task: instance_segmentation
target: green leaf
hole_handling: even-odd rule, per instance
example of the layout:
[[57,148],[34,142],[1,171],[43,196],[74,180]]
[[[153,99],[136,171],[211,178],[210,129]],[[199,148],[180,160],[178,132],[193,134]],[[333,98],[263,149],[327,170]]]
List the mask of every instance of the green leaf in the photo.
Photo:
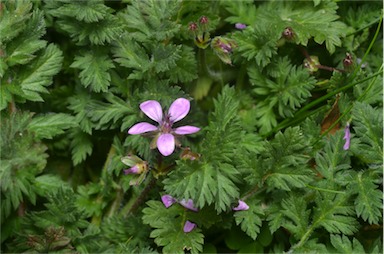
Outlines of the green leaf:
[[169,71],[169,77],[171,82],[174,83],[183,83],[191,81],[197,78],[197,64],[196,60],[195,55],[192,48],[184,45],[182,45],[180,54],[180,58],[176,61],[175,66],[171,69]]
[[261,159],[262,163],[261,168],[263,169],[261,172],[260,168],[256,168],[256,177],[265,181],[269,188],[274,188],[288,191],[294,188],[302,188],[312,181],[311,175],[314,175],[312,171],[308,166],[309,156],[307,155],[310,148],[308,143],[299,127],[289,127],[283,132],[285,133],[280,132],[276,134],[273,140],[264,144],[265,152],[261,154]]
[[42,139],[52,139],[53,137],[64,133],[64,130],[70,128],[78,126],[73,116],[67,114],[62,113],[50,114],[35,116],[29,124],[27,128],[35,134],[37,138]]
[[307,208],[307,204],[306,200],[297,196],[293,195],[288,198],[283,200],[281,206],[277,213],[272,213],[268,218],[270,227],[272,232],[276,231],[279,227],[283,227],[287,229],[294,235],[296,239],[300,239],[306,233],[308,229],[309,221],[311,210]]
[[51,174],[45,174],[40,176],[36,177],[34,185],[37,194],[44,197],[45,196],[49,193],[54,193],[58,192],[60,188],[64,188],[65,187],[70,188],[70,187],[67,182],[66,182],[59,178],[59,176]]
[[255,241],[257,237],[260,232],[260,229],[262,225],[262,221],[260,217],[265,214],[262,208],[260,203],[257,201],[251,200],[253,201],[248,202],[249,208],[248,210],[240,211],[235,211],[234,214],[235,220],[237,225],[241,225],[241,229],[249,236]]
[[[353,123],[354,125],[353,129],[356,133],[357,138],[352,138],[351,143],[351,151],[358,157],[363,161],[367,163],[373,163],[382,164],[383,158],[383,112],[381,108],[376,108],[364,103],[356,102],[352,110]],[[365,153],[361,153],[362,150]]]
[[272,130],[277,124],[277,115],[283,118],[291,117],[311,95],[311,89],[314,87],[316,80],[309,75],[308,71],[301,67],[297,67],[291,64],[290,60],[287,57],[275,59],[268,70],[263,72],[257,65],[251,65],[248,69],[248,74],[250,78],[250,81],[254,88],[253,90],[254,94],[258,101],[255,106],[257,110],[255,114],[257,120],[257,124],[260,128],[260,133],[266,133]]
[[355,208],[357,216],[361,217],[364,221],[368,221],[369,224],[378,224],[382,217],[382,213],[383,193],[381,190],[375,183],[379,179],[377,174],[373,174],[369,172],[359,172],[354,175],[352,179],[349,179],[349,183],[348,188],[353,194],[357,194],[355,201],[354,199]]
[[198,253],[203,250],[204,236],[201,232],[200,225],[199,225],[190,232],[188,233],[183,232],[183,228],[186,220],[185,217],[186,215],[188,220],[188,212],[183,208],[181,206],[173,205],[167,209],[160,201],[151,201],[147,202],[148,207],[143,209],[143,222],[156,229],[151,232],[150,237],[155,239],[155,243],[159,246],[164,246],[162,253],[184,253],[185,250],[194,253]]
[[80,69],[81,71],[79,75],[81,83],[85,88],[90,87],[91,90],[95,92],[107,92],[111,81],[111,77],[108,70],[114,67],[112,60],[105,54],[99,51],[95,50],[91,52],[86,52],[80,56],[76,56],[74,62],[69,67]]
[[24,30],[15,38],[12,41],[7,47],[7,57],[4,59],[9,67],[19,64],[26,64],[31,60],[36,57],[35,52],[42,48],[46,46],[47,42],[39,39],[41,37],[45,34],[45,26],[44,17],[42,12],[38,10],[34,10]]
[[343,175],[339,175],[338,172],[344,173],[341,171],[350,168],[350,162],[349,155],[343,148],[345,141],[343,138],[344,134],[342,129],[333,135],[323,138],[325,144],[323,150],[315,154],[316,169],[321,175],[331,182],[340,181],[344,180],[338,177]]
[[108,103],[104,103],[96,100],[89,103],[86,107],[86,111],[91,121],[95,122],[95,129],[116,128],[115,124],[118,123],[121,125],[121,131],[123,131],[135,123],[132,117],[133,111],[129,103],[123,100],[116,96],[110,94],[105,96]]
[[126,34],[121,37],[117,42],[115,47],[112,49],[114,54],[115,60],[117,62],[121,65],[125,67],[130,68],[136,70],[128,77],[136,79],[141,79],[143,75],[150,67],[150,61],[148,56],[146,53],[145,49],[135,42]]
[[313,215],[313,227],[322,227],[326,229],[329,233],[341,233],[347,235],[351,235],[357,231],[358,227],[358,222],[354,216],[355,214],[353,206],[350,205],[348,201],[348,195],[342,194],[336,194],[325,192],[319,192],[315,200],[316,204],[316,208]]
[[72,160],[75,166],[79,164],[86,159],[86,157],[92,154],[93,148],[93,144],[91,140],[91,136],[80,129],[78,128],[74,128],[72,132],[70,133],[71,141],[71,148]]
[[56,45],[50,44],[45,49],[42,55],[33,60],[28,66],[20,75],[15,82],[21,87],[25,95],[26,99],[34,101],[44,101],[39,93],[48,93],[46,86],[49,86],[52,82],[52,77],[60,71],[63,58],[62,53]]
[[272,30],[273,33],[281,34],[286,27],[292,28],[294,35],[294,41],[298,44],[305,46],[307,46],[309,39],[313,37],[314,41],[320,44],[325,43],[327,49],[331,54],[335,52],[337,46],[341,46],[341,38],[345,36],[345,32],[347,27],[343,22],[337,21],[339,17],[336,13],[338,7],[336,3],[332,2],[328,2],[314,7],[312,3],[307,2],[304,4],[301,2],[284,2],[283,4],[276,2],[269,2],[259,7],[257,11],[258,25],[262,26],[267,24],[275,29]]
[[353,239],[352,243],[347,236],[343,235],[331,235],[331,239],[330,240],[333,246],[337,251],[337,253],[366,253],[362,245],[357,239],[353,238]]
[[226,10],[230,12],[233,16],[230,16],[227,18],[225,20],[234,24],[237,23],[241,23],[249,25],[254,25],[257,21],[256,6],[255,6],[253,1],[249,0],[245,0],[243,1],[237,1],[239,2],[231,1],[220,1],[220,4],[224,6]]
[[31,14],[30,11],[32,8],[32,2],[11,2],[7,1],[2,8],[2,14],[0,18],[0,34],[2,35],[0,40],[2,43],[11,41],[14,38],[23,30],[24,30],[27,23],[26,21],[30,18]]
[[[58,17],[63,17],[67,16],[72,17],[79,21],[83,21],[89,23],[96,22],[105,19],[108,14],[112,12],[112,9],[103,4],[103,2],[99,0],[92,0],[88,1],[78,1],[74,2],[60,3],[60,2],[56,4],[50,3],[47,4],[47,8],[49,9],[48,14]],[[56,6],[60,4],[62,6]]]
[[173,16],[177,14],[181,5],[181,1],[163,1],[150,0],[146,1],[132,1],[124,13],[123,11],[120,16],[131,31],[132,37],[141,42],[148,41],[146,42],[162,41],[170,38],[179,31],[180,25],[173,21]]
[[249,27],[242,31],[238,31],[234,33],[232,38],[235,40],[238,47],[235,51],[235,55],[237,51],[238,53],[248,61],[252,60],[256,63],[258,68],[262,68],[268,65],[271,61],[272,57],[277,54],[277,41],[279,37],[274,36],[269,30],[273,29],[268,26],[258,26],[256,27]]

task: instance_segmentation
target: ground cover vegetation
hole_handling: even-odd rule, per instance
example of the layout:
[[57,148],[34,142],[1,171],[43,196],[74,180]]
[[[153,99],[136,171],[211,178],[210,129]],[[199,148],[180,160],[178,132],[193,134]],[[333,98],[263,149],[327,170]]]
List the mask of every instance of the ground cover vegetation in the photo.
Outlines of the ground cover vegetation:
[[327,253],[382,253],[383,102],[382,91],[383,63],[382,1],[196,1],[135,0],[111,1],[90,0],[84,1],[59,0],[49,1],[6,0],[0,2],[0,119],[1,248],[1,252],[14,253],[24,252],[35,253],[61,252],[82,253]]

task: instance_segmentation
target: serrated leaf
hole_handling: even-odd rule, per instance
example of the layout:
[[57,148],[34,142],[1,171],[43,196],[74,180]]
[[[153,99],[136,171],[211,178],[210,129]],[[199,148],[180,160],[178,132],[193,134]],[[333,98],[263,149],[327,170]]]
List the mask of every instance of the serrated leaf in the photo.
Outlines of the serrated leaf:
[[323,227],[330,233],[341,233],[347,235],[351,235],[358,230],[358,223],[355,217],[352,217],[355,215],[353,207],[349,204],[347,200],[348,196],[344,194],[337,194],[322,192],[324,193],[319,192],[316,201],[317,207],[314,211],[313,218],[313,224],[317,227]]
[[199,226],[188,233],[183,232],[183,229],[185,221],[185,217],[180,215],[184,213],[185,209],[175,205],[172,206],[167,209],[160,201],[150,201],[146,203],[149,206],[143,209],[143,222],[156,229],[151,232],[150,237],[155,238],[155,243],[159,246],[164,246],[162,252],[167,253],[184,253],[184,250],[189,251],[192,253],[200,253],[203,249],[204,237]]
[[112,60],[105,54],[96,50],[92,52],[87,52],[80,56],[76,56],[74,62],[69,67],[80,69],[81,71],[79,75],[81,82],[84,87],[89,87],[95,92],[107,92],[110,84],[111,78],[109,73],[109,69],[114,68]]
[[347,152],[343,148],[345,141],[343,138],[344,135],[343,130],[339,130],[333,135],[323,138],[326,140],[325,144],[324,149],[315,155],[316,166],[316,170],[324,177],[328,179],[333,180],[337,177],[337,172],[341,171],[341,170],[350,168],[350,160]]
[[238,188],[236,186],[233,182],[235,180],[238,173],[233,167],[227,164],[220,164],[216,169],[209,164],[184,163],[180,162],[177,173],[171,173],[168,178],[164,180],[165,190],[171,195],[177,197],[194,200],[195,204],[199,207],[203,207],[206,205],[215,204],[215,209],[219,212],[227,210],[230,206],[233,200],[237,198],[239,194]]
[[292,188],[302,188],[313,179],[311,177],[313,174],[307,163],[309,161],[308,150],[308,143],[305,139],[300,128],[298,127],[289,127],[283,132],[285,133],[280,132],[276,134],[274,139],[269,142],[265,142],[264,146],[266,150],[261,155],[263,166],[264,175],[262,177],[264,182],[266,180],[267,185],[272,188],[281,189],[289,191]]
[[92,153],[93,149],[93,144],[91,140],[91,136],[89,134],[85,133],[80,129],[76,128],[78,129],[73,129],[73,130],[70,134],[72,140],[71,141],[71,148],[72,160],[75,166],[79,164],[86,159],[86,157],[90,155]]
[[11,2],[4,2],[6,6],[2,7],[3,11],[0,19],[0,26],[1,42],[7,42],[11,40],[19,34],[25,27],[27,23],[26,21],[30,18],[31,14],[30,11],[32,8],[32,2],[19,2],[15,4]]
[[52,83],[52,77],[60,71],[63,58],[61,50],[56,46],[52,44],[49,44],[42,54],[32,62],[24,72],[22,72],[16,83],[21,87],[25,95],[26,99],[34,101],[44,101],[39,93],[46,93],[49,91],[45,88]]
[[29,130],[35,133],[36,137],[40,139],[52,139],[53,137],[64,133],[64,130],[77,126],[74,117],[70,115],[62,113],[58,113],[56,114],[51,114],[41,115],[34,117],[28,126]]
[[95,128],[98,129],[113,128],[115,123],[123,121],[123,123],[120,129],[125,130],[124,126],[128,125],[129,126],[134,124],[132,117],[133,112],[131,107],[128,102],[125,101],[116,96],[111,95],[106,95],[106,99],[109,103],[105,103],[98,101],[92,101],[86,105],[86,111],[88,116],[95,124]]
[[252,201],[254,202],[248,202],[247,204],[249,205],[249,209],[244,211],[235,211],[234,214],[235,220],[237,225],[241,225],[241,229],[249,236],[255,241],[257,237],[260,232],[260,229],[262,225],[262,221],[260,217],[265,214],[259,202]]
[[364,221],[368,221],[369,224],[374,224],[378,223],[382,217],[382,213],[383,193],[374,182],[377,181],[377,175],[375,174],[372,175],[367,172],[358,172],[353,178],[349,180],[348,188],[354,193],[358,195],[354,201],[357,216],[361,217]]
[[[355,102],[354,106],[352,110],[353,122],[354,126],[353,129],[356,133],[357,139],[352,139],[351,144],[351,151],[358,157],[362,160],[367,163],[375,163],[382,164],[383,158],[383,112],[381,108],[374,108],[367,104],[359,102]],[[362,150],[365,153],[361,153]]]
[[121,16],[129,28],[133,30],[131,33],[133,37],[138,41],[161,41],[171,37],[179,30],[180,25],[173,21],[172,16],[176,14],[180,7],[181,1],[162,1],[150,0],[148,1],[134,1],[127,7],[126,11],[121,13]]
[[42,12],[38,10],[34,10],[24,30],[12,41],[7,48],[7,57],[4,59],[9,67],[19,64],[25,64],[31,60],[36,57],[35,52],[42,48],[46,46],[47,42],[39,39],[41,37],[45,34],[45,26],[44,17]]
[[305,4],[293,2],[286,2],[282,5],[277,2],[269,2],[266,4],[261,6],[258,10],[259,23],[261,26],[267,24],[274,28],[272,32],[281,34],[286,27],[290,27],[294,32],[294,41],[299,44],[306,46],[311,37],[319,44],[325,43],[327,49],[331,54],[335,52],[337,46],[341,46],[341,38],[345,36],[345,32],[347,27],[344,23],[338,20],[339,16],[335,13],[338,7],[336,3],[329,3],[327,7],[319,5],[315,7],[310,3]]
[[337,251],[339,253],[366,253],[362,245],[357,239],[353,238],[352,243],[347,236],[343,235],[331,235],[331,239],[330,240],[333,246]]
[[47,12],[51,15],[58,17],[63,17],[67,16],[76,18],[79,21],[83,21],[89,23],[96,22],[104,19],[108,14],[112,12],[112,9],[103,4],[102,1],[96,0],[90,1],[80,1],[64,3],[58,3],[62,5],[60,6],[48,5],[49,11]]

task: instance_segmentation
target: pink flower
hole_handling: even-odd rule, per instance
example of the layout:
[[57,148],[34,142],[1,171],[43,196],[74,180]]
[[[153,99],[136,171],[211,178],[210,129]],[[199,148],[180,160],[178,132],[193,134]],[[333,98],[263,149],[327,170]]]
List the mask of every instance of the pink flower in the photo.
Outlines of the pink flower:
[[350,146],[350,128],[349,128],[350,126],[348,122],[345,128],[345,134],[343,138],[343,139],[347,140],[346,141],[343,147],[344,150],[348,150]]
[[170,195],[163,195],[161,198],[161,199],[163,203],[166,208],[170,207],[172,204],[177,203],[178,203],[184,207],[190,210],[197,212],[198,210],[199,209],[195,207],[192,199],[188,199],[188,200],[183,199],[180,201],[178,201]]
[[171,196],[169,195],[163,195],[161,198],[162,201],[165,207],[168,208],[174,203],[178,201]]
[[236,23],[235,26],[236,29],[242,30],[246,28],[247,26],[247,25],[240,23]]
[[184,98],[177,98],[171,105],[167,113],[163,114],[162,108],[159,102],[151,99],[140,104],[140,109],[150,118],[158,123],[157,128],[156,126],[146,122],[141,122],[134,125],[128,130],[128,134],[142,134],[148,132],[153,132],[155,135],[154,145],[155,143],[160,153],[165,156],[168,156],[172,154],[175,148],[176,142],[178,144],[177,137],[182,135],[191,134],[198,132],[200,128],[193,126],[184,126],[173,128],[172,127],[174,123],[184,118],[188,113],[190,109],[190,102]]
[[180,204],[186,208],[190,210],[195,211],[197,212],[198,210],[199,209],[195,207],[192,199],[188,199],[187,201],[184,199],[180,201],[179,204]]
[[244,201],[240,200],[238,202],[238,206],[237,206],[231,209],[235,211],[241,211],[250,209],[249,208],[249,207]]
[[196,224],[191,222],[187,220],[184,226],[183,231],[186,233],[188,233],[192,231],[196,226]]

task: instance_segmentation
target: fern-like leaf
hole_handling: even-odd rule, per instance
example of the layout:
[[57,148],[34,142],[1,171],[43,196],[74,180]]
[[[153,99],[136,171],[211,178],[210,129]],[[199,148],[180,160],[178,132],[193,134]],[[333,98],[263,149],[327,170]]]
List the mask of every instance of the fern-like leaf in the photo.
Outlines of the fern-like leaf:
[[108,56],[99,51],[96,50],[92,52],[87,52],[80,56],[76,56],[74,61],[70,67],[80,69],[81,71],[79,75],[81,82],[84,87],[90,87],[92,91],[99,92],[107,92],[110,84],[111,78],[108,70],[114,67],[112,62]]
[[72,127],[76,127],[77,123],[74,121],[74,117],[70,115],[62,113],[54,114],[40,115],[33,118],[28,127],[29,130],[35,133],[36,137],[40,139],[52,139],[54,136],[59,135],[64,133],[64,130]]
[[21,72],[20,77],[15,81],[22,89],[24,93],[24,97],[29,100],[36,101],[44,101],[39,93],[47,93],[46,85],[47,87],[52,83],[52,79],[53,75],[57,74],[61,68],[63,58],[62,53],[56,45],[49,44],[42,54],[31,63],[25,71]]
[[204,237],[199,226],[188,233],[183,232],[183,229],[185,221],[185,216],[179,216],[188,213],[185,209],[179,206],[175,205],[172,206],[167,209],[160,201],[149,201],[147,203],[148,207],[143,210],[143,222],[156,229],[151,232],[150,237],[155,238],[155,243],[159,246],[164,246],[162,253],[184,253],[184,250],[189,251],[192,253],[198,253],[202,251],[203,247]]

